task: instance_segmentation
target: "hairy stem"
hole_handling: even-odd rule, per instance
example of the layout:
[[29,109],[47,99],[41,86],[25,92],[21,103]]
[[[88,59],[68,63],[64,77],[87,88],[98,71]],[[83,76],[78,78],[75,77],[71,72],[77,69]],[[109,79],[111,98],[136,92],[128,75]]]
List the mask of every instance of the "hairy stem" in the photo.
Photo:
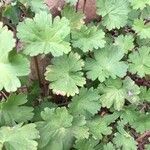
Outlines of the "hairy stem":
[[84,0],[83,11],[84,14],[85,10],[87,0]]
[[3,98],[7,99],[7,95],[2,91],[0,91],[0,95],[1,94]]
[[34,62],[37,75],[40,87],[42,86],[42,81],[41,77],[40,72],[38,61],[38,59],[36,55],[34,58]]
[[76,4],[76,12],[78,12],[78,10],[79,0],[78,0]]
[[144,138],[147,136],[150,137],[150,131],[146,131],[148,132],[145,132],[139,136],[136,140],[137,142],[141,142],[143,139]]

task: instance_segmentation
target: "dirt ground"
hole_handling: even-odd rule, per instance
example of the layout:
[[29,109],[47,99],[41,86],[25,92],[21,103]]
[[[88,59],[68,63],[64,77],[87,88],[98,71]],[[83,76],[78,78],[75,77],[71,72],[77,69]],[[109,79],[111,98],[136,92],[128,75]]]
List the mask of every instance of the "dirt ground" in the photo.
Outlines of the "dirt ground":
[[[84,12],[86,16],[86,21],[90,21],[96,18],[96,0],[79,0],[77,4],[77,6],[74,6],[79,10],[80,10]],[[45,1],[48,5],[51,10],[52,10],[53,14],[58,14],[59,12],[58,10],[62,8],[64,4],[64,0],[45,0]]]

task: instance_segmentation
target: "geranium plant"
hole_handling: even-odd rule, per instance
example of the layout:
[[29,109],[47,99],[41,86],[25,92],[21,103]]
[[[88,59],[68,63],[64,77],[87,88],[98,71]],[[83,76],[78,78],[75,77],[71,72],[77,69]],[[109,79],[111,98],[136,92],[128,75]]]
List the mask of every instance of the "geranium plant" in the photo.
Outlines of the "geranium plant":
[[[75,6],[79,3],[77,0],[66,0],[62,8],[58,8],[59,14],[55,16],[43,0],[1,0],[0,5],[0,101],[0,150],[100,150],[150,150],[150,0],[96,0],[96,12],[97,16],[93,21],[86,22],[86,16],[83,11],[78,11]],[[37,78],[33,78],[36,73]],[[45,64],[40,63],[44,60]]]

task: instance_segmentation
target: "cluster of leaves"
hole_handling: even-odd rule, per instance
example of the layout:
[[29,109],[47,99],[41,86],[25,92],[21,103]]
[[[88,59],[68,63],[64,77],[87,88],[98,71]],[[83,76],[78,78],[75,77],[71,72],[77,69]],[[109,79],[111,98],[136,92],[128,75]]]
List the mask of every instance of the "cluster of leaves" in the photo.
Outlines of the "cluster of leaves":
[[[42,0],[13,0],[0,2],[1,7],[0,38],[0,92],[3,97],[0,103],[0,149],[11,150],[67,150],[71,149],[78,150],[134,150],[138,149],[139,143],[139,138],[150,132],[150,92],[149,85],[145,86],[134,81],[135,77],[146,81],[150,80],[150,0],[97,0],[97,14],[102,18],[85,25],[85,15],[81,12],[77,12],[74,7],[78,0],[66,0],[66,4],[62,10],[60,16],[53,17],[46,5]],[[17,89],[23,85],[23,77],[28,77],[30,73],[30,58],[39,56],[51,58],[49,64],[45,69],[45,78],[49,83],[50,96],[45,97],[40,95],[40,89],[30,81],[30,85],[26,82],[28,92],[20,93]],[[64,97],[67,102],[61,107],[53,101],[56,95]],[[147,138],[144,144],[145,149],[150,150],[149,142]],[[26,17],[21,17],[22,11]],[[20,42],[22,46],[18,49]],[[39,104],[33,104],[35,101]]]

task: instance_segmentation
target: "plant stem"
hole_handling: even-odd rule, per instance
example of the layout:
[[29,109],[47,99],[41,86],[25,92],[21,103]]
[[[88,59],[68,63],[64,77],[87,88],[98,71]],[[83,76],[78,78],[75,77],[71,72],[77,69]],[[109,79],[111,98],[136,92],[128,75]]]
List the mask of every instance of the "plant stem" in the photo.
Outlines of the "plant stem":
[[3,98],[4,97],[6,99],[7,99],[7,95],[2,91],[0,91],[0,92]]
[[34,59],[35,67],[38,79],[40,87],[42,87],[42,79],[41,78],[39,66],[37,56],[34,56]]
[[3,8],[4,7],[0,6],[0,21],[2,21],[2,12]]
[[79,0],[78,0],[76,4],[76,12],[78,12],[78,10]]
[[84,0],[83,11],[84,14],[85,10],[87,0]]
[[141,142],[143,139],[144,138],[147,136],[150,137],[150,131],[146,131],[148,132],[145,132],[139,136],[136,140],[137,142]]

